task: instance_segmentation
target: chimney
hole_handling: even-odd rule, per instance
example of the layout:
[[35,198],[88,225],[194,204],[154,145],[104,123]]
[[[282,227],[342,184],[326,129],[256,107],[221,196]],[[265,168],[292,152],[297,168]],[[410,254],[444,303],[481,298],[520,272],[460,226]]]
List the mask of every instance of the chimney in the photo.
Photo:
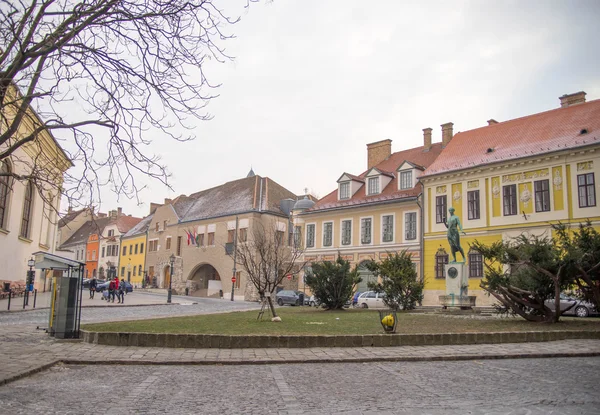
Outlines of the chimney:
[[109,214],[110,218],[116,218],[117,216],[117,212],[116,210],[113,210],[109,211]]
[[494,119],[489,119],[488,121],[487,119],[488,125],[489,126],[493,125],[498,124],[498,123],[499,122]]
[[586,102],[585,98],[586,94],[584,91],[580,91],[572,94],[566,94],[560,97],[559,97],[561,104],[561,108],[563,108],[571,106],[577,104],[585,103]]
[[166,198],[165,197],[164,202],[165,205],[170,204],[172,203],[172,199],[168,198]]
[[426,152],[430,150],[432,143],[432,128],[425,128],[424,130],[423,128],[424,138],[424,146],[423,151]]
[[444,148],[448,145],[451,140],[453,136],[453,124],[454,123],[450,122],[441,125],[442,129],[442,147]]
[[123,208],[119,207],[117,209],[117,216],[122,216],[122,209]]
[[391,146],[392,140],[388,139],[368,144],[367,143],[368,159],[368,169],[372,168],[388,158],[391,154]]

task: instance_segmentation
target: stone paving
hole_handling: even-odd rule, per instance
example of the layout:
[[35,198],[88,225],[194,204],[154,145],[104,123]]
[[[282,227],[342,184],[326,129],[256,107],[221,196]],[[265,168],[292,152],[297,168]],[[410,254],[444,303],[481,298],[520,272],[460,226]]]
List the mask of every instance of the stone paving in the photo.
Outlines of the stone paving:
[[307,364],[299,365],[284,364],[231,366],[152,366],[56,365],[48,370],[0,387],[0,407],[3,414],[126,414],[130,413],[207,414],[238,414],[323,415],[327,414],[362,415],[384,414],[479,415],[597,414],[600,404],[597,386],[600,379],[600,357],[590,358],[479,360],[459,362],[414,362]]

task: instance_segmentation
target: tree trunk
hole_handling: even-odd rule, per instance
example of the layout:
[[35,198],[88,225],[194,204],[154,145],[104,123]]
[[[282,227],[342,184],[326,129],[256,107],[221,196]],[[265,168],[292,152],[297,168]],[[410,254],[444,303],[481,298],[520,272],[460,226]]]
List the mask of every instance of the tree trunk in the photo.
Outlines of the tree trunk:
[[267,300],[273,317],[278,317],[276,312],[272,301],[272,297],[268,295]]
[[560,286],[557,278],[555,282],[555,302],[554,306],[555,306],[553,322],[556,323],[559,321],[560,315]]

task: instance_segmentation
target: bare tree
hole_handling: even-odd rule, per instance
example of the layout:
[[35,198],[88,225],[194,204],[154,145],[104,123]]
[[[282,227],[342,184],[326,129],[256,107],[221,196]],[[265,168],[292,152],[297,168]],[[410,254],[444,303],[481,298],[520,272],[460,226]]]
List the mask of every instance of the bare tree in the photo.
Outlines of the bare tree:
[[[153,137],[165,137],[179,141],[193,140],[194,120],[210,119],[205,107],[215,95],[216,86],[208,80],[205,71],[208,61],[224,62],[230,58],[221,44],[233,36],[226,32],[228,26],[237,22],[239,18],[231,18],[218,6],[219,0],[6,0],[0,0],[0,165],[7,159],[12,165],[27,164],[2,174],[11,176],[12,180],[35,182],[41,195],[40,187],[51,187],[62,192],[74,207],[100,202],[99,188],[107,186],[120,195],[138,199],[139,186],[134,179],[145,176],[156,179],[168,186],[169,173],[158,157],[147,151]],[[48,133],[61,143],[78,169],[61,180],[44,164],[20,158],[18,150],[39,141],[40,136]]]
[[248,236],[248,241],[242,242],[238,241],[235,253],[229,254],[236,257],[236,263],[244,269],[250,281],[257,290],[261,299],[267,301],[273,316],[277,316],[272,297],[276,289],[288,275],[297,275],[304,267],[305,263],[301,262],[303,251],[300,246],[289,246],[286,233],[278,230],[275,220],[265,223],[257,219],[253,224],[252,230]]

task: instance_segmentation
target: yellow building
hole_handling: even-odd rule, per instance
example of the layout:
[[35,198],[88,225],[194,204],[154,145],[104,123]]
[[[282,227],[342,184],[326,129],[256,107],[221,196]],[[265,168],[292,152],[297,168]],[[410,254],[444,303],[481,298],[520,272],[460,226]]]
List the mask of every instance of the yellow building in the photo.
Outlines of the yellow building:
[[[338,180],[336,189],[315,203],[306,199],[298,201],[294,207],[294,235],[296,242],[305,248],[305,261],[334,261],[338,254],[356,266],[370,259],[381,260],[390,253],[408,250],[411,254],[416,267],[420,270],[422,224],[420,202],[423,190],[417,179],[423,172],[440,154],[441,143],[431,145],[431,129],[425,129],[424,146],[402,151],[391,154],[391,139],[367,144],[368,156],[367,170],[358,176],[344,172]],[[367,291],[367,281],[372,279],[367,269],[361,269],[363,280],[358,286],[358,291]]]
[[143,219],[121,237],[119,255],[119,263],[117,269],[118,278],[124,278],[128,281],[135,287],[142,287],[145,276],[147,272],[145,268],[145,264],[147,248],[147,232],[153,217],[153,213]]
[[[446,294],[443,265],[452,259],[444,222],[447,218],[449,208],[454,207],[455,213],[460,219],[466,236],[461,235],[461,244],[467,257],[466,266],[469,278],[469,295],[477,295],[477,305],[488,305],[493,301],[479,288],[483,273],[482,256],[469,247],[475,239],[487,244],[496,241],[509,239],[521,234],[550,235],[551,225],[559,222],[576,224],[589,219],[596,226],[600,224],[600,210],[597,203],[598,179],[600,172],[600,100],[585,102],[585,92],[561,96],[561,108],[503,122],[492,120],[484,127],[452,135],[452,124],[446,124],[443,133],[443,152],[420,179],[424,186],[425,206],[424,247],[425,305],[439,305],[438,296]],[[457,261],[463,260],[458,252]]]

